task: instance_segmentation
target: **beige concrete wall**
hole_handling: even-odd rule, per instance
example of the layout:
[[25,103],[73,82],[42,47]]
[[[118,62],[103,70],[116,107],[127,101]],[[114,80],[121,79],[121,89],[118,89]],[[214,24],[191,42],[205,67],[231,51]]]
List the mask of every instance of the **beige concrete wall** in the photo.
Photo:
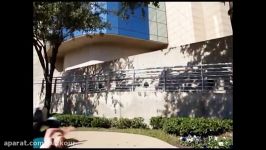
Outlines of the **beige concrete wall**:
[[230,18],[227,12],[229,8],[228,3],[218,2],[166,2],[166,13],[167,19],[168,35],[169,47],[181,45],[203,41],[222,37],[232,35],[232,30],[231,25]]
[[118,45],[105,45],[101,44],[103,45],[91,46],[85,47],[76,51],[74,51],[65,55],[64,62],[64,67],[65,71],[68,70],[86,66],[96,64],[101,63],[119,58],[137,54],[145,52],[145,50],[139,49],[135,49],[125,48]]
[[181,65],[187,65],[187,62],[193,58],[188,55],[181,53],[181,47],[176,47],[176,48],[172,50],[168,50],[166,49],[161,51],[161,50],[156,51],[143,54],[136,55],[128,57],[135,69],[151,68],[156,67],[174,66]]
[[189,2],[165,2],[166,8],[167,27],[168,29],[168,37],[169,47],[191,43],[195,42],[193,24],[192,14],[191,7],[191,3]]
[[206,34],[206,35],[205,39],[203,39],[200,41],[207,40],[215,38],[218,38],[231,35],[233,34],[231,25],[230,16],[228,15],[229,5],[227,1],[225,4],[222,2],[209,2],[207,3],[201,2],[204,16],[204,23]]
[[141,54],[128,57],[131,66],[136,69],[151,68],[155,67],[176,66],[185,66],[189,64],[194,64],[194,65],[202,63],[221,63],[232,62],[233,56],[233,40],[231,36],[210,40],[202,42],[193,43],[186,45],[177,46],[172,49],[167,49]]
[[228,91],[225,93],[203,93],[167,92],[118,92],[100,93],[90,94],[87,100],[84,100],[83,95],[79,95],[77,94],[70,96],[71,103],[64,103],[67,105],[71,105],[71,107],[64,106],[68,109],[69,113],[76,114],[88,114],[96,116],[106,117],[110,118],[115,117],[127,117],[125,118],[143,117],[146,123],[149,123],[149,119],[154,116],[185,116],[198,117],[202,116],[209,117],[232,118],[232,92]]

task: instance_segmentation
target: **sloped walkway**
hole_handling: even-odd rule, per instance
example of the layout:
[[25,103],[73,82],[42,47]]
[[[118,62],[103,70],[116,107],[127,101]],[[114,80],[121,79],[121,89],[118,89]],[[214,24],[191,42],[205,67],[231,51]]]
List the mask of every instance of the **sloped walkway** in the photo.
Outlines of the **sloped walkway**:
[[93,131],[74,131],[65,136],[67,137],[65,138],[73,138],[79,140],[80,142],[70,147],[71,148],[177,148],[165,142],[155,138],[147,136],[135,134],[121,133],[113,132]]

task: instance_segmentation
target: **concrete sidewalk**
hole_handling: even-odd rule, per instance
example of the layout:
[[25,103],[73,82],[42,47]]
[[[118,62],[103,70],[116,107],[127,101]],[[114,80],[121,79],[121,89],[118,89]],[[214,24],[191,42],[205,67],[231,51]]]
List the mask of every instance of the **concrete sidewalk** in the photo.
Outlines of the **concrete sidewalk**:
[[112,132],[92,131],[74,131],[65,136],[67,137],[65,138],[74,138],[80,141],[80,142],[75,145],[70,147],[71,148],[177,148],[165,142],[158,139],[147,136],[135,134],[122,133]]

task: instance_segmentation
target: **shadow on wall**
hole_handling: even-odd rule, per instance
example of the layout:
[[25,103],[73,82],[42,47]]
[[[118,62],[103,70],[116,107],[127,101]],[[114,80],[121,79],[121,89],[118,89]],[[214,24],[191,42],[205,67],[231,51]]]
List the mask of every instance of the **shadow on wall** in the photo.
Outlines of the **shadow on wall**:
[[172,92],[167,92],[165,96],[165,101],[164,110],[158,110],[165,116],[181,116],[202,117],[209,117],[228,118],[232,118],[233,114],[232,113],[233,109],[232,106],[233,100],[232,95],[232,91],[227,91],[227,93],[215,93],[211,92],[205,93],[194,93]]
[[[83,114],[92,115],[98,112],[96,108],[99,103],[100,97],[105,97],[105,103],[107,103],[108,95],[112,96],[112,92],[109,92],[111,86],[105,86],[105,84],[110,85],[105,82],[91,83],[87,84],[89,89],[97,89],[99,92],[89,95],[85,91],[85,82],[80,82],[85,80],[83,75],[109,74],[111,72],[124,69],[134,69],[133,64],[133,60],[129,60],[127,57],[104,63],[86,67],[70,70],[63,74],[63,81],[74,82],[77,83],[63,83],[62,87],[63,91],[62,95],[64,103],[63,102],[64,113],[73,114]],[[205,116],[232,117],[232,93],[228,90],[226,94],[211,93],[213,92],[205,93],[187,93],[187,95],[182,92],[167,92],[165,99],[165,110],[162,110],[164,115],[171,116],[171,115],[186,116],[192,115],[197,116]],[[193,57],[192,61],[188,62],[188,66],[200,64],[201,60],[203,64],[214,63],[227,63],[233,61],[233,49],[232,47],[233,37],[231,36],[221,38],[197,43],[194,43],[182,46],[180,51],[185,54]],[[122,73],[118,74],[111,74],[110,80],[115,79],[115,89],[122,92],[128,91],[132,90],[129,88],[118,89],[120,87],[131,87],[131,84],[122,79],[127,77]],[[57,111],[60,104],[62,104],[58,97],[54,99],[53,106],[55,111]],[[196,84],[198,79],[193,80],[189,80],[193,83],[187,83],[191,84],[183,87],[193,88],[191,90],[201,87],[200,84],[193,87],[191,85]],[[160,77],[159,86],[155,89],[161,89],[163,85],[162,83],[163,79]],[[112,101],[114,108],[117,106],[117,101],[113,100]],[[144,81],[136,79],[138,84],[142,85]],[[166,71],[166,73],[168,75],[171,70]],[[177,80],[172,82],[178,83],[180,81]],[[172,47],[168,52],[175,49]],[[94,77],[89,80],[96,80]],[[92,100],[90,97],[97,97]],[[180,75],[188,74],[185,72]],[[154,83],[153,79],[150,84]],[[183,81],[187,79],[179,79]],[[181,88],[176,86],[173,88]],[[103,79],[107,79],[104,76]],[[106,89],[102,89],[103,86]],[[162,72],[161,76],[163,76]]]
[[[191,56],[192,60],[187,63],[187,65],[196,65],[200,63],[202,60],[202,64],[215,63],[224,63],[233,62],[233,36],[228,36],[220,38],[209,40],[201,42],[193,43],[185,45],[179,46],[181,47],[180,52],[181,52],[185,55]],[[172,47],[168,49],[168,51],[163,55],[166,55],[172,50],[176,49],[176,47]]]
[[[80,114],[93,115],[94,113],[98,114],[96,107],[100,104],[99,100],[101,97],[105,97],[105,103],[107,103],[108,94],[112,94],[112,92],[109,92],[111,86],[105,86],[106,82],[88,82],[88,87],[87,85],[88,90],[96,90],[98,93],[86,93],[85,89],[86,84],[84,83],[85,79],[85,75],[89,75],[89,76],[102,74],[102,75],[119,70],[124,69],[133,69],[132,61],[127,58],[121,58],[108,62],[104,63],[71,70],[67,71],[63,74],[63,80],[68,82],[64,82],[62,86],[63,93],[60,97],[64,97],[63,109],[63,113],[68,114]],[[122,73],[120,74],[110,74],[109,79],[115,81],[116,88],[118,88],[124,84],[128,84],[122,79],[127,77]],[[95,77],[89,78],[86,80],[106,80],[106,76]],[[54,99],[54,103],[53,107],[57,112],[58,103],[58,99]],[[112,100],[112,103],[115,109],[117,105],[117,100]],[[129,91],[132,89],[118,89],[121,91]],[[93,100],[89,97],[95,97]],[[119,104],[121,106],[123,104]],[[106,89],[103,88],[106,87]],[[113,110],[116,111],[116,109]]]
[[200,63],[202,60],[202,64],[215,63],[224,63],[233,62],[233,36],[228,36],[222,38],[195,43],[187,45],[181,46],[181,52],[185,54],[185,53],[193,57],[193,60],[189,62],[188,61],[188,65],[196,65]]

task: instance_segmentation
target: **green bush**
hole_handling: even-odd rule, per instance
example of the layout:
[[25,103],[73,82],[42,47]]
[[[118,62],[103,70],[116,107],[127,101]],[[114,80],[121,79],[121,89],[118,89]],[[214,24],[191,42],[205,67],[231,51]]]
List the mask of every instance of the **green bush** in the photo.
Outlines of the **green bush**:
[[117,121],[116,128],[123,129],[130,128],[132,123],[132,120],[127,118],[121,118]]
[[233,121],[231,120],[212,119],[208,118],[193,118],[183,117],[179,117],[177,118],[171,118],[165,119],[163,126],[163,129],[166,133],[179,135],[183,136],[192,135],[204,136],[213,135],[218,135],[228,131],[232,131],[232,127]]
[[160,116],[161,117],[151,117],[150,121],[150,125],[151,125],[153,129],[162,129],[163,128],[164,120],[167,118],[164,118]]
[[135,117],[137,118],[133,118],[131,124],[131,128],[144,128],[144,129],[148,127],[144,122],[144,118],[140,117]]
[[180,131],[180,127],[181,121],[179,118],[167,118],[169,119],[165,119],[163,126],[163,131],[165,131],[167,133],[171,134],[175,134],[179,135]]
[[91,123],[91,127],[104,128],[110,128],[111,126],[111,121],[108,119],[103,117],[103,118],[98,117],[94,117]]
[[91,122],[93,118],[88,116],[82,115],[55,115],[56,118],[61,122],[61,126],[67,126],[82,127],[91,127]]
[[142,117],[138,117],[131,119],[126,118],[122,118],[118,119],[116,116],[115,118],[111,119],[111,127],[122,129],[131,128],[146,128],[148,127],[147,124],[144,123],[144,119]]
[[111,119],[111,127],[113,128],[117,128],[118,124],[118,120],[120,120],[116,117],[115,117]]

